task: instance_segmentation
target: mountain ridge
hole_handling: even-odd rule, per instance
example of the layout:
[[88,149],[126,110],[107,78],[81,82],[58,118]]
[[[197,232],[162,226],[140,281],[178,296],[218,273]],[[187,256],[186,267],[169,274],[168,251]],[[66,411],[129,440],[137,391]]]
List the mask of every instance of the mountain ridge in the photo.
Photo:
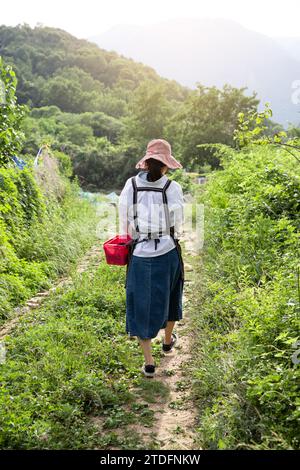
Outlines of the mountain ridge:
[[169,20],[144,26],[130,25],[116,25],[107,31],[89,39],[105,49],[115,51],[154,68],[160,76],[177,81],[183,85],[194,88],[197,81],[207,86],[213,86],[222,87],[226,82],[236,87],[246,86],[250,93],[257,91],[262,106],[266,102],[270,103],[274,113],[274,118],[286,126],[289,121],[297,124],[300,120],[299,107],[292,102],[292,83],[300,77],[300,62],[287,51],[287,46],[270,37],[246,28],[236,21],[219,18],[197,19],[185,19]]

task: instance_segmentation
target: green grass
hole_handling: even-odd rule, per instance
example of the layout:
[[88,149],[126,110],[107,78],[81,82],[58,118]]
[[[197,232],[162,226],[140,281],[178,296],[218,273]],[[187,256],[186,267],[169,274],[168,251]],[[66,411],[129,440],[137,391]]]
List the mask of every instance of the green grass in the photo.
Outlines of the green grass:
[[158,400],[162,402],[166,401],[169,395],[170,391],[168,387],[161,382],[157,380],[152,381],[148,379],[144,379],[139,382],[139,393],[142,399],[149,403],[154,403]]
[[[143,443],[135,438],[125,429],[132,423],[140,422],[149,427],[153,421],[153,414],[147,404],[166,396],[168,391],[157,382],[146,381],[141,374],[142,355],[137,342],[129,339],[125,332],[125,309],[124,268],[115,266],[108,266],[102,261],[98,268],[92,268],[81,274],[74,274],[72,286],[56,291],[46,300],[42,307],[23,317],[11,336],[4,341],[7,351],[5,363],[0,365],[0,408],[0,448],[5,449],[64,449],[107,448],[117,445],[121,448],[139,448]],[[92,417],[101,419],[101,428],[93,423]],[[123,434],[114,433],[114,429],[123,429]],[[156,348],[156,360],[159,361],[160,351]]]

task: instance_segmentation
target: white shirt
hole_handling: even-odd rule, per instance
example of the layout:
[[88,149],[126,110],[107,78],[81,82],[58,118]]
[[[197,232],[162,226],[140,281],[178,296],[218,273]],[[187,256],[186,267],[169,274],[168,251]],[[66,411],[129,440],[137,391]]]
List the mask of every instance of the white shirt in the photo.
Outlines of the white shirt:
[[[163,201],[161,192],[151,191],[137,191],[137,220],[140,231],[140,235],[136,233],[133,218],[133,189],[130,177],[126,182],[119,198],[119,222],[120,234],[128,234],[133,238],[137,238],[141,239],[147,236],[150,230],[154,239],[154,234],[158,234],[159,229],[166,232],[166,224]],[[170,221],[170,226],[174,226],[174,232],[175,238],[180,238],[183,232],[183,225],[184,217],[183,206],[184,202],[182,189],[180,184],[173,180],[166,191]],[[138,243],[135,248],[133,254],[136,256],[147,257],[158,256],[166,253],[174,248],[175,244],[170,234],[163,234],[155,250],[155,243],[153,239]],[[154,187],[163,188],[168,179],[165,175],[153,182],[147,180],[147,171],[140,171],[135,178],[138,187]]]

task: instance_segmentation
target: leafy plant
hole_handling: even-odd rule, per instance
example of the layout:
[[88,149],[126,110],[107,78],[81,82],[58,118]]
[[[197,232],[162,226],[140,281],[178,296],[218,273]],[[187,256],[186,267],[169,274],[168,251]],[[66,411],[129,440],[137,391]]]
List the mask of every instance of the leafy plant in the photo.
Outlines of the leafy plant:
[[24,135],[20,130],[20,124],[25,112],[25,107],[17,104],[15,95],[17,82],[15,73],[10,66],[4,65],[1,55],[0,58],[0,167],[6,164],[10,161],[10,157],[20,151],[24,139]]
[[249,144],[239,151],[228,152],[222,159],[223,170],[210,174],[205,192],[200,193],[201,202],[205,203],[206,225],[204,259],[199,284],[200,297],[196,303],[193,319],[197,327],[198,344],[194,364],[194,394],[199,404],[199,439],[203,448],[224,449],[298,449],[300,444],[298,431],[299,409],[298,396],[299,367],[292,362],[293,345],[299,338],[299,302],[297,274],[299,263],[300,169],[292,156],[281,148],[274,152],[274,146]]

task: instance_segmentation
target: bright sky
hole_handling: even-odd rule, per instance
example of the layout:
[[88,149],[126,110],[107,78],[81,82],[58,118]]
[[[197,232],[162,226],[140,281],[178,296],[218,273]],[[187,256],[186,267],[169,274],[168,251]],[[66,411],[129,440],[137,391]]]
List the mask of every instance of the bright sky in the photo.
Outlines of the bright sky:
[[1,10],[0,24],[13,25],[25,22],[33,26],[39,23],[64,29],[78,37],[89,37],[105,31],[117,24],[136,24],[140,25],[159,22],[170,19],[181,18],[215,17],[232,19],[253,30],[272,36],[300,36],[299,20],[300,16],[300,0],[252,0],[248,1],[242,0],[85,0],[79,1],[73,0],[15,0],[10,2],[5,2],[5,6]]

